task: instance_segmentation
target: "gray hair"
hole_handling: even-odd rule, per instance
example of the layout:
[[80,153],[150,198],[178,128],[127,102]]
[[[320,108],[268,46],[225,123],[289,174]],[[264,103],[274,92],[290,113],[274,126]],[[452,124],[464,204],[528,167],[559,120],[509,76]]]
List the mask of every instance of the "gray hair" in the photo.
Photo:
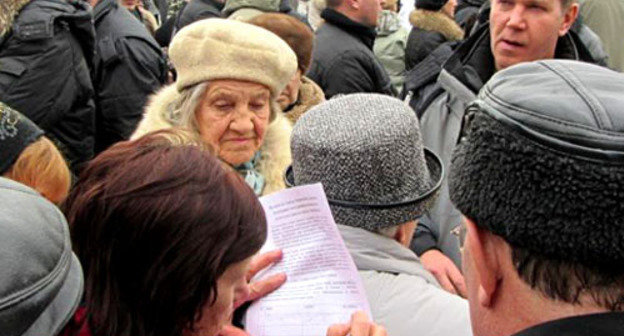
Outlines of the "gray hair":
[[[171,102],[167,108],[168,112],[166,116],[167,121],[173,125],[190,130],[199,134],[199,126],[195,114],[200,105],[207,90],[211,82],[202,82],[186,88]],[[281,109],[272,94],[270,100],[270,107],[271,121],[273,120],[277,113],[281,113]]]

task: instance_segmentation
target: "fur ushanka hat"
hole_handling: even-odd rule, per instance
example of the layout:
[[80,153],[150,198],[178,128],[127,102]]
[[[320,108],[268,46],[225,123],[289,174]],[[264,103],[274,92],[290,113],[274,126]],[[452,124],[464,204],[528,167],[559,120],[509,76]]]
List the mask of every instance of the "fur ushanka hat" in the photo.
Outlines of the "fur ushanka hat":
[[297,68],[297,57],[288,44],[275,34],[267,30],[241,21],[212,18],[198,21],[181,29],[173,39],[169,48],[169,55],[178,75],[176,86],[179,91],[202,82],[220,79],[231,79],[258,83],[266,86],[270,89],[272,96],[277,97],[292,78]]
[[604,68],[581,62],[549,60],[518,65],[499,72],[485,85],[474,104],[467,109],[462,136],[453,156],[449,179],[450,198],[457,208],[480,227],[502,237],[512,246],[525,249],[547,258],[580,263],[591,267],[624,268],[624,94],[624,75]]

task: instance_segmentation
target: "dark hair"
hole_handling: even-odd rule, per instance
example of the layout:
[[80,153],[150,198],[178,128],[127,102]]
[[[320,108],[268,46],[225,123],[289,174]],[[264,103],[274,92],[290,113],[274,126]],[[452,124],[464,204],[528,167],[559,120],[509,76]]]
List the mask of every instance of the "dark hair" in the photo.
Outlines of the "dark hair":
[[296,54],[298,62],[298,67],[304,76],[310,66],[314,41],[314,34],[310,28],[299,20],[289,15],[280,13],[265,13],[250,19],[247,23],[256,25],[272,32],[284,40]]
[[624,275],[621,269],[614,267],[609,269],[602,267],[590,267],[577,262],[552,259],[533,253],[528,250],[512,246],[512,257],[513,263],[520,277],[535,290],[539,291],[549,298],[572,304],[581,304],[582,296],[589,296],[594,303],[611,311],[624,311]]
[[74,249],[82,264],[85,275],[85,303],[93,336],[180,336],[183,330],[194,327],[194,322],[201,318],[202,308],[208,303],[212,305],[218,296],[216,282],[228,266],[246,259],[258,251],[266,237],[266,221],[262,207],[253,192],[233,170],[227,168],[208,151],[197,146],[173,144],[167,131],[149,134],[137,140],[117,144],[91,161],[81,175],[66,204],[66,214],[70,225]]

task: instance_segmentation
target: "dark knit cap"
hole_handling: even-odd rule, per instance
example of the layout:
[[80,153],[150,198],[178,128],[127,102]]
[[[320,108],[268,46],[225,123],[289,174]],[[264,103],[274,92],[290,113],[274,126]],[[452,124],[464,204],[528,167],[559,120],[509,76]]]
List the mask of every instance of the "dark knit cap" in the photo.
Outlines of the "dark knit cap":
[[624,267],[624,95],[624,75],[605,68],[578,62],[549,60],[518,65],[499,72],[483,88],[476,102],[467,109],[463,135],[454,153],[449,178],[450,198],[457,208],[480,227],[502,237],[511,245],[551,259],[575,262],[594,267],[609,268]]
[[0,174],[5,173],[14,163],[25,148],[45,133],[40,128],[27,118],[20,113],[12,109],[0,101]]
[[437,11],[441,10],[448,1],[449,0],[416,0],[415,2],[415,6],[417,9],[421,9],[433,11]]

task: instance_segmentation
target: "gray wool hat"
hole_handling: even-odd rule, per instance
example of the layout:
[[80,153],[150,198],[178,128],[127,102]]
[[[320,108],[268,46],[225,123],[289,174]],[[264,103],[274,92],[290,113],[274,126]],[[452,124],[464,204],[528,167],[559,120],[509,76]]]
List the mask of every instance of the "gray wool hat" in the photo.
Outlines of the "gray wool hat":
[[546,60],[513,66],[495,74],[479,93],[478,100],[467,108],[463,134],[453,156],[449,177],[450,198],[457,208],[477,225],[502,237],[512,246],[525,249],[548,258],[576,262],[605,269],[622,269],[624,265],[624,120],[624,74],[586,63],[557,60]]
[[68,226],[63,214],[51,203],[30,188],[8,179],[0,178],[0,270],[0,327],[2,336],[30,336],[57,335],[71,318],[81,299],[83,290],[83,277],[80,263],[72,251]]
[[435,154],[423,147],[418,121],[413,111],[400,100],[379,94],[353,94],[336,98],[316,106],[302,116],[294,126],[291,141],[293,163],[286,173],[286,185],[300,185],[322,182],[335,219],[338,224],[362,228],[372,231],[401,224],[421,217],[437,194],[443,174],[442,162]]

